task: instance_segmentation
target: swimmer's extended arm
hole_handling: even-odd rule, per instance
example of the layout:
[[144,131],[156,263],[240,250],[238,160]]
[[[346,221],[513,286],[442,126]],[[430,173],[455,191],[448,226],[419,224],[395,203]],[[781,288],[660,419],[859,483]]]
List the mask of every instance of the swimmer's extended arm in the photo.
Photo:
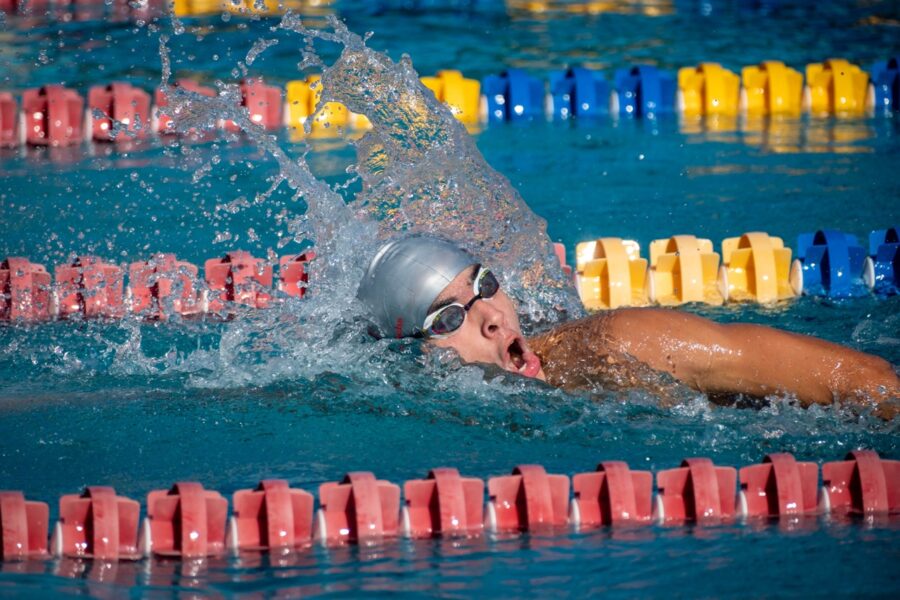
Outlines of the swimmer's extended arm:
[[684,383],[705,393],[732,394],[741,393],[758,397],[776,393],[791,393],[805,404],[817,403],[830,404],[836,399],[870,402],[900,397],[900,382],[889,363],[879,358],[815,338],[751,324],[721,324],[680,311],[657,309],[622,309],[566,325],[541,337],[539,345],[565,348],[564,354],[580,352],[607,362],[611,353],[625,353],[657,370],[668,372]]
[[791,393],[805,404],[829,404],[836,400],[876,401],[900,397],[900,381],[889,363],[882,359],[816,338],[751,324],[721,324],[680,311],[653,309],[627,309],[617,311],[604,321],[607,334],[619,344],[620,349],[656,369],[668,372],[691,387],[709,393],[742,393],[759,397],[774,393]]

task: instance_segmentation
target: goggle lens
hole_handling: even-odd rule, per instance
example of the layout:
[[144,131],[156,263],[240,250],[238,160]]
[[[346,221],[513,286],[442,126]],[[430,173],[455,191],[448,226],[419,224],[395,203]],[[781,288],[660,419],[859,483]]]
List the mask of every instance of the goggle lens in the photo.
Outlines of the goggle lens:
[[473,285],[474,297],[464,306],[460,304],[451,304],[440,309],[431,314],[426,320],[424,330],[425,335],[429,337],[446,337],[459,329],[463,325],[468,311],[475,302],[480,299],[489,299],[496,295],[500,286],[499,282],[492,272],[480,266]]
[[433,336],[446,335],[455,331],[463,325],[467,313],[461,305],[449,305],[436,314],[429,330],[428,334]]
[[498,281],[491,271],[484,269],[479,273],[479,276],[475,283],[475,293],[482,298],[492,298],[499,290],[499,283]]

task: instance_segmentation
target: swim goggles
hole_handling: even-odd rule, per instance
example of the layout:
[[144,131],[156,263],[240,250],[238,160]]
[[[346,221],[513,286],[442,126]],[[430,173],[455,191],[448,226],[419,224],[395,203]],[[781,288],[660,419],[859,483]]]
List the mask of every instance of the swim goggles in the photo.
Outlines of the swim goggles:
[[421,335],[427,338],[440,339],[450,336],[462,327],[468,311],[479,299],[491,299],[499,290],[499,282],[491,271],[479,265],[473,284],[473,291],[475,295],[467,304],[454,303],[441,307],[428,315],[424,322]]

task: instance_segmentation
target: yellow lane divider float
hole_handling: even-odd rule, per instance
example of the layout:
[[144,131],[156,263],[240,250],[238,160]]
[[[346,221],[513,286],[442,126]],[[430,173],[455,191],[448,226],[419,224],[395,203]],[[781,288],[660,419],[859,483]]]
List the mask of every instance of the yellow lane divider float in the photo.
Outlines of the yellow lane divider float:
[[335,0],[172,0],[172,12],[177,17],[198,17],[212,15],[225,12],[233,14],[267,16],[283,15],[288,9],[304,15],[315,14],[319,11],[325,9],[333,4]]
[[647,260],[640,257],[640,248],[637,242],[613,237],[609,237],[581,243],[576,246],[576,270],[575,279],[578,292],[585,307],[592,310],[617,308],[623,306],[643,306],[648,303],[647,292]]
[[713,305],[720,305],[725,301],[717,286],[719,255],[713,251],[713,243],[707,239],[699,239],[691,235],[677,235],[668,239],[654,240],[650,246],[650,270],[648,276],[648,296],[650,301],[663,305],[675,305],[691,302],[700,302]]
[[806,66],[806,86],[804,90],[804,108],[813,115],[856,115],[863,114],[870,103],[867,98],[870,94],[868,74],[859,67],[843,59],[835,58],[821,63],[813,63]]
[[771,236],[763,232],[749,232],[741,236],[723,240],[721,247],[723,264],[719,271],[719,290],[725,301],[754,301],[762,303],[769,303],[794,297],[795,295],[789,280],[792,252],[790,248],[785,248],[781,238]]
[[322,87],[320,75],[313,75],[304,80],[289,81],[286,85],[285,124],[289,129],[293,138],[302,138],[305,134],[304,124],[311,118],[310,129],[310,137],[338,137],[347,129],[365,130],[371,127],[369,120],[363,115],[351,112],[343,104],[336,102],[326,102],[316,113],[316,109],[321,99]]
[[678,70],[678,88],[676,106],[686,116],[720,115],[727,116],[736,116],[739,108],[740,88],[740,79],[736,74],[716,63],[702,63],[695,67],[685,67]]
[[694,302],[718,306],[726,302],[746,302],[772,303],[798,296],[791,282],[792,249],[785,247],[783,240],[763,232],[748,232],[738,237],[724,239],[721,244],[721,256],[715,252],[711,241],[690,235],[679,235],[650,242],[650,262],[640,256],[640,248],[637,242],[613,237],[606,237],[576,244],[575,286],[585,307],[590,310],[612,309],[625,306],[641,306],[652,304],[671,306]]
[[803,76],[800,72],[785,65],[779,61],[766,61],[757,65],[742,68],[741,108],[749,116],[783,115],[788,116],[799,116],[802,110]]
[[459,70],[441,70],[433,77],[422,77],[421,81],[428,89],[432,91],[437,99],[446,104],[457,119],[468,126],[476,126],[482,121],[483,104],[481,94],[481,85],[479,81],[465,78]]

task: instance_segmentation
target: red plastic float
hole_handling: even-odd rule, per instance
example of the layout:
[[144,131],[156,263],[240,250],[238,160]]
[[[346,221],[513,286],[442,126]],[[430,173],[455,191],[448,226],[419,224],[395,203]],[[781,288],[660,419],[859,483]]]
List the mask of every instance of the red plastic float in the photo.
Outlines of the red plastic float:
[[[267,130],[275,130],[283,126],[282,114],[283,106],[282,93],[279,87],[266,85],[262,79],[248,79],[241,82],[240,87],[242,98],[241,106],[246,107],[251,121]],[[229,120],[224,123],[225,130],[236,132],[242,130],[234,121]]]
[[734,517],[735,492],[737,473],[733,467],[716,467],[709,458],[688,458],[682,462],[681,467],[658,472],[656,478],[658,491],[654,517],[660,522],[693,520],[700,521],[711,519],[728,519]]
[[404,534],[410,537],[429,537],[438,535],[467,534],[480,532],[483,528],[483,509],[484,483],[481,479],[460,477],[458,470],[454,468],[436,468],[429,471],[427,478],[422,480],[411,480],[404,483],[405,506],[403,507],[401,520]]
[[0,262],[0,321],[30,321],[47,320],[51,318],[51,277],[42,265],[31,263],[28,259],[22,258],[10,257]]
[[488,489],[489,499],[485,526],[489,531],[508,530],[528,531],[547,526],[562,526],[567,524],[567,513],[569,498],[569,478],[565,475],[548,475],[542,465],[518,465],[509,476],[493,477],[488,480]]
[[253,550],[266,550],[274,548],[290,548],[308,544],[311,538],[314,497],[304,490],[290,488],[285,480],[263,480],[255,489],[238,490],[233,497],[233,515],[229,521],[228,533],[226,537],[228,546],[232,551]]
[[232,302],[257,308],[266,308],[271,300],[270,292],[273,282],[273,271],[272,266],[244,251],[235,251],[227,254],[222,258],[208,260],[205,264],[206,280],[210,291],[208,305],[208,312],[220,312],[224,307],[226,302]]
[[[154,125],[153,129],[161,134],[170,134],[174,133],[174,124],[171,115],[165,110],[169,105],[168,98],[163,88],[161,87],[155,91]],[[216,93],[214,89],[209,87],[203,86],[193,80],[181,79],[176,82],[172,87],[177,87],[199,95],[210,97],[214,97]],[[192,132],[195,136],[197,132]]]
[[203,312],[196,284],[199,272],[197,266],[187,262],[177,260],[175,254],[159,254],[149,261],[132,263],[129,267],[129,288],[131,295],[131,311],[138,314],[143,314],[152,319],[165,319],[169,311],[185,316]]
[[140,505],[137,501],[118,496],[112,487],[87,487],[81,494],[65,495],[60,498],[59,520],[54,530],[50,545],[53,556],[88,557],[111,560],[120,559],[138,559],[142,556],[138,548],[138,532]]
[[553,243],[555,253],[564,272],[568,276],[572,276],[572,270],[571,266],[566,263],[566,252],[564,244],[560,243]]
[[33,145],[43,145],[62,146],[79,144],[82,140],[82,122],[84,102],[81,96],[75,91],[59,85],[48,85],[37,89],[29,89],[24,92],[22,105],[26,143]]
[[742,467],[739,472],[740,484],[738,511],[741,516],[762,517],[775,517],[816,513],[817,506],[818,464],[810,462],[797,462],[790,453],[774,453],[766,456],[761,464]]
[[15,147],[19,145],[21,141],[19,137],[18,126],[18,115],[17,104],[12,94],[4,92],[0,92],[0,147]]
[[20,491],[0,491],[0,561],[24,560],[30,558],[42,558],[47,556],[47,538],[49,522],[49,509],[47,504],[42,502],[27,501]]
[[57,287],[59,316],[64,318],[70,315],[79,314],[86,318],[103,317],[121,317],[124,313],[123,296],[124,274],[122,268],[116,265],[105,263],[100,258],[93,256],[79,256],[69,265],[56,266],[55,275]]
[[[91,86],[88,96],[88,112],[86,120],[87,134],[88,139],[99,141],[122,141],[145,137],[151,128],[150,113],[150,95],[141,89],[124,82],[116,82],[108,85]],[[113,128],[119,128],[116,133]]]
[[169,490],[156,490],[149,493],[147,499],[147,517],[144,522],[141,534],[141,547],[145,555],[192,557],[203,557],[222,553],[225,548],[225,533],[228,508],[228,501],[216,491],[205,490],[199,482],[179,482]]
[[650,522],[652,515],[652,496],[653,474],[648,471],[631,471],[626,462],[616,461],[607,461],[599,463],[595,472],[575,474],[572,479],[574,498],[571,505],[570,520],[574,526],[588,527]]
[[397,536],[399,526],[398,519],[400,504],[400,487],[387,481],[379,480],[370,472],[351,472],[346,475],[340,483],[333,482],[322,484],[319,489],[319,498],[320,508],[317,513],[315,538],[325,544],[348,542],[358,543],[383,537]]
[[315,251],[309,251],[297,255],[281,257],[279,264],[279,289],[289,296],[302,298],[306,292],[307,286],[309,279],[309,274],[306,268],[308,263],[316,257]]
[[865,515],[891,513],[900,513],[900,461],[882,460],[876,452],[868,450],[858,450],[848,453],[844,461],[825,463],[822,468],[823,485],[822,492],[822,508],[827,512],[831,511]]

